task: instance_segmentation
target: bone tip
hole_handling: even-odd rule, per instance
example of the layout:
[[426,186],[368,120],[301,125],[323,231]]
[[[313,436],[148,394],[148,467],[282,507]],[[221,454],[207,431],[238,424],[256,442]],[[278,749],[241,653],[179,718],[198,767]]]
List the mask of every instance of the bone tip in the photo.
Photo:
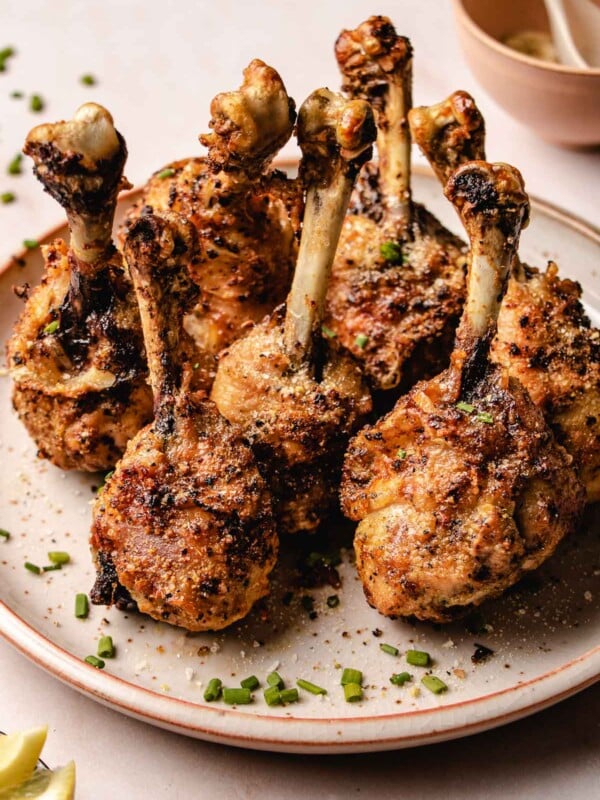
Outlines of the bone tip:
[[418,141],[434,137],[439,131],[448,126],[459,126],[469,136],[478,131],[483,131],[484,125],[484,120],[472,96],[464,90],[458,90],[439,103],[428,106],[416,107],[409,110],[408,115],[409,124],[414,138]]
[[78,108],[72,120],[39,125],[32,129],[27,137],[24,150],[29,154],[31,148],[41,144],[51,144],[60,151],[66,154],[80,154],[88,165],[101,160],[109,159],[119,152],[123,146],[115,129],[112,115],[101,105],[94,103],[86,103]]
[[162,215],[146,214],[138,218],[131,227],[125,240],[124,250],[126,259],[130,267],[140,272],[152,272],[161,268],[179,266],[190,261],[196,247],[197,239],[194,227],[187,219],[175,214]]
[[338,63],[342,71],[349,74],[366,67],[370,62],[376,64],[386,73],[404,69],[412,57],[412,48],[409,38],[398,35],[392,22],[387,16],[375,15],[370,17],[353,30],[343,30],[336,41],[335,52]]
[[291,135],[296,117],[294,101],[288,96],[285,86],[278,72],[260,59],[253,59],[243,71],[243,81],[238,90],[216,94],[211,103],[211,123],[212,133],[200,135],[200,141],[206,146],[227,151],[234,155],[251,158],[270,149],[278,149]]
[[445,195],[455,206],[463,218],[496,212],[520,210],[525,220],[528,216],[529,200],[521,173],[513,166],[503,163],[490,163],[483,161],[472,161],[460,166],[450,177],[445,188]]
[[375,141],[377,133],[374,115],[371,106],[365,100],[347,100],[340,95],[325,88],[314,91],[305,101],[300,108],[298,119],[298,139],[300,147],[305,151],[315,149],[324,155],[334,156],[338,152],[345,160],[351,160],[361,155]]

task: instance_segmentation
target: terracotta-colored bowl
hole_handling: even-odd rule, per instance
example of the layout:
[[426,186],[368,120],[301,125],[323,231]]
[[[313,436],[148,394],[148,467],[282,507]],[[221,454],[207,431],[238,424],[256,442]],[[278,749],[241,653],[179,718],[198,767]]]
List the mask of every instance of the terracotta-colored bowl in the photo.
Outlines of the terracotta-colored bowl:
[[515,119],[534,130],[539,136],[553,143],[570,146],[587,146],[600,144],[600,69],[584,70],[541,61],[515,51],[502,44],[505,37],[523,30],[549,31],[549,23],[542,0],[513,0],[505,3],[494,0],[454,0],[454,8],[457,21],[459,38],[469,66],[484,89]]

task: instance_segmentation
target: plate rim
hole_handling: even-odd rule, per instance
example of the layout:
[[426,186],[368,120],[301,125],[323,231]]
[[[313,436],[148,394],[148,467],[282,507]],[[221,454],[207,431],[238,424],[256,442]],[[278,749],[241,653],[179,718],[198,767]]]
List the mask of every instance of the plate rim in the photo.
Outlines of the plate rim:
[[[170,696],[139,685],[113,674],[96,670],[47,637],[0,599],[0,637],[49,674],[83,694],[119,712],[157,726],[193,737],[240,747],[278,752],[326,754],[380,751],[430,743],[461,737],[502,725],[537,712],[582,690],[600,680],[600,645],[545,673],[498,691],[454,703],[447,703],[429,708],[374,716],[317,718],[290,715],[252,714]],[[600,245],[600,230],[585,220],[546,201],[530,197],[534,209],[570,227],[579,234]],[[417,729],[388,736],[375,735],[378,725],[405,726],[415,720]],[[23,248],[0,267],[0,277],[17,266],[17,260],[31,256],[31,252]],[[50,241],[66,226],[63,220],[38,239],[40,245]],[[119,195],[119,203],[131,202],[140,196],[143,186]],[[293,727],[312,732],[312,736],[287,736],[284,723],[293,723]],[[491,714],[484,708],[510,696],[513,702]],[[437,180],[427,167],[415,165],[412,170],[422,177]],[[282,168],[297,166],[294,159],[277,161],[276,166]],[[259,732],[242,732],[248,719]],[[267,735],[267,728],[278,725],[277,738]],[[328,738],[326,734],[337,726],[345,729]],[[209,722],[195,718],[209,714]],[[325,735],[314,736],[317,729]],[[478,713],[469,715],[474,708]]]

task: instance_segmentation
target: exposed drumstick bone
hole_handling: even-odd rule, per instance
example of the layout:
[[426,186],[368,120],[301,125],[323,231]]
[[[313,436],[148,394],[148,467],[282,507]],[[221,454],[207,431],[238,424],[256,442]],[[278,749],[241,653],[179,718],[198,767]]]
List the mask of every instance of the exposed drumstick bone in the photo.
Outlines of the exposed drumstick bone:
[[348,101],[326,89],[320,89],[312,93],[300,109],[298,120],[298,141],[303,153],[302,176],[308,187],[303,228],[298,259],[293,282],[287,304],[284,338],[286,351],[296,367],[312,357],[314,338],[319,336],[330,271],[355,178],[362,164],[370,158],[371,146],[376,134],[373,112],[367,102],[360,100]]
[[366,99],[371,103],[376,114],[377,128],[377,149],[379,161],[379,182],[386,211],[384,225],[388,225],[397,239],[399,232],[408,237],[411,214],[410,165],[410,152],[411,142],[407,116],[412,103],[412,46],[406,37],[398,36],[390,20],[382,16],[372,16],[354,30],[343,30],[336,43],[335,51],[339,66],[344,77],[343,90],[353,97]]

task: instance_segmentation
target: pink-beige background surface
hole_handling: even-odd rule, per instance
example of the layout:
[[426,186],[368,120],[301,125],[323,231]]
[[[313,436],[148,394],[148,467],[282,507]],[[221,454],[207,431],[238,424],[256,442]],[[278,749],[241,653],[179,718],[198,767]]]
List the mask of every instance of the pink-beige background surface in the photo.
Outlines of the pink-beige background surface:
[[[242,69],[256,55],[277,68],[298,103],[317,85],[339,85],[331,47],[341,27],[353,27],[372,12],[390,15],[399,31],[411,37],[415,51],[415,103],[435,102],[459,87],[473,92],[487,119],[489,157],[518,165],[532,193],[598,225],[600,202],[600,153],[561,150],[546,144],[512,121],[484,95],[463,62],[456,39],[450,3],[437,0],[401,0],[376,4],[357,0],[318,2],[173,2],[105,0],[101,2],[1,0],[0,47],[13,44],[19,52],[0,76],[0,165],[7,164],[20,147],[28,129],[37,122],[67,117],[85,100],[98,100],[110,109],[129,146],[128,177],[136,185],[166,161],[200,152],[196,134],[206,129],[210,99],[216,92],[237,87]],[[416,750],[365,756],[308,757],[246,752],[186,739],[127,719],[96,704],[53,680],[0,641],[0,728],[11,729],[48,722],[51,730],[45,754],[51,765],[77,760],[80,800],[105,796],[131,800],[161,798],[367,798],[564,798],[588,798],[600,796],[600,690],[598,686],[530,719],[475,737]],[[24,238],[34,237],[61,220],[60,209],[41,189],[24,163],[24,174],[11,179],[0,169],[0,191],[15,191],[19,202],[0,208],[0,264],[10,257]],[[42,94],[47,104],[42,115],[31,114],[25,102],[9,99],[14,89]],[[99,85],[88,89],[78,82],[83,73],[95,74]],[[296,149],[290,144],[283,153],[293,157]]]

